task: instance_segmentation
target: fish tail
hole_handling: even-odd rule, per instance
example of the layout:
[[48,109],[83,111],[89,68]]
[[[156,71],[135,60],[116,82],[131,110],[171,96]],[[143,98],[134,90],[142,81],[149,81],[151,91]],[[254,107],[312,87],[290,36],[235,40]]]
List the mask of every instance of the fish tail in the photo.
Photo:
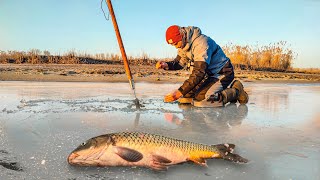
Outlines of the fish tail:
[[248,161],[247,159],[240,156],[241,155],[235,154],[233,153],[235,146],[234,144],[218,144],[216,145],[211,145],[215,148],[218,149],[220,156],[219,158],[230,161],[240,163],[247,163]]

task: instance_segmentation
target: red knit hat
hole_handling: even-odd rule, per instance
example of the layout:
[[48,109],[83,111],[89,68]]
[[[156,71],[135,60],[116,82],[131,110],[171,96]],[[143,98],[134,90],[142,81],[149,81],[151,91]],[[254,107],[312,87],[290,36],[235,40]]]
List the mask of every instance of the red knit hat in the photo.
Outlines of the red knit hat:
[[178,42],[182,40],[182,35],[180,33],[180,27],[176,25],[173,25],[169,27],[166,32],[166,40],[168,44],[173,44]]

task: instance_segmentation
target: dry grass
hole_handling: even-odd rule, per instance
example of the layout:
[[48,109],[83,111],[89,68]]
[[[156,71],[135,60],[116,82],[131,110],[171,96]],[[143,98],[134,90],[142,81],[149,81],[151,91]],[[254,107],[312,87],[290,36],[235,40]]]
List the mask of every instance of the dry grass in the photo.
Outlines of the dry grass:
[[[32,49],[27,52],[21,51],[0,51],[0,64],[12,63],[17,64],[25,63],[32,64],[122,64],[122,58],[120,55],[109,53],[104,53],[92,54],[77,52],[75,50],[71,50],[63,54],[53,55],[47,50],[43,51],[43,52],[37,49]],[[130,64],[155,64],[158,59],[154,59],[150,58],[147,54],[143,53],[140,57],[136,57],[130,56],[128,58]]]
[[320,74],[320,68],[294,68],[293,67],[292,72],[302,73],[309,74]]
[[292,69],[292,62],[296,56],[290,48],[286,48],[286,44],[285,40],[280,42],[261,47],[242,46],[230,44],[223,47],[226,54],[237,68],[253,70],[264,70],[285,71]]
[[[296,55],[292,50],[287,47],[287,43],[283,41],[276,43],[261,47],[257,46],[253,47],[248,45],[244,46],[229,44],[223,47],[222,47],[226,54],[232,61],[236,69],[258,70],[277,71],[292,71],[305,73],[312,72],[319,72],[319,69],[292,69],[292,63],[296,56]],[[41,51],[37,49],[32,49],[27,52],[21,51],[0,51],[0,63],[12,63],[19,64],[23,63],[38,64],[122,64],[122,58],[119,54],[105,53],[91,54],[78,52],[71,50],[63,54],[53,55],[48,51]],[[173,58],[161,58],[163,59],[151,58],[147,53],[143,53],[138,57],[129,56],[128,59],[130,64],[139,65],[154,65],[159,60],[169,60]]]

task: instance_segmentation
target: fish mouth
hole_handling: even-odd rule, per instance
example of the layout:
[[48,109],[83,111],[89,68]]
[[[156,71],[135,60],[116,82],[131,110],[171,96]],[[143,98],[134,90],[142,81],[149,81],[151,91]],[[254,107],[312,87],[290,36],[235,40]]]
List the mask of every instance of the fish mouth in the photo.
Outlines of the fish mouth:
[[87,166],[92,166],[97,164],[97,160],[99,160],[99,159],[102,154],[103,153],[97,152],[92,152],[87,156],[82,156],[79,154],[75,152],[71,152],[67,159],[67,160],[70,165],[74,165]]
[[72,153],[68,156],[67,160],[70,165],[79,166],[95,166],[100,164],[94,160],[90,160],[86,159],[78,158],[80,155],[76,153]]
[[80,155],[76,153],[72,153],[68,156],[67,160],[69,164],[74,164],[74,162],[73,161]]

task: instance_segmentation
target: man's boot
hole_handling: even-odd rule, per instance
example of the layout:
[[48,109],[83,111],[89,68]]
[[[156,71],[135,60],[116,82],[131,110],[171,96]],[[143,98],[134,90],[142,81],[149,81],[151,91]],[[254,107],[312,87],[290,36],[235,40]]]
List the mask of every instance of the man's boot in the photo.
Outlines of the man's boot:
[[208,99],[200,101],[193,100],[192,105],[196,107],[221,107],[228,103],[229,102],[233,101],[237,101],[238,95],[238,93],[236,89],[234,88],[228,88],[220,92],[218,92],[210,96]]
[[240,104],[246,104],[248,102],[249,98],[248,94],[244,91],[243,84],[239,81],[237,80],[233,80],[235,81],[231,84],[230,88],[234,88],[234,89],[238,90],[238,97],[237,99]]
[[227,104],[229,102],[236,102],[239,95],[239,94],[235,88],[228,88],[224,90],[220,92],[220,93],[222,97],[223,104]]

